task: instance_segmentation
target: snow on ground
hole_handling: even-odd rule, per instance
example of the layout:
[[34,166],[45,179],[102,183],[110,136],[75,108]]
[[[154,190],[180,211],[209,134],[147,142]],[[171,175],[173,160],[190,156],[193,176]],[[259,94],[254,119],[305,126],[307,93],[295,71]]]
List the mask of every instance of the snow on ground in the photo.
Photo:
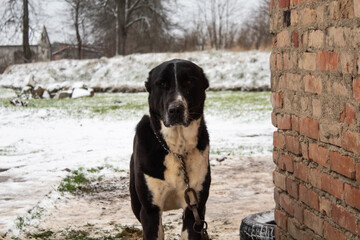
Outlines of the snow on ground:
[[149,71],[162,62],[176,58],[185,59],[192,61],[203,68],[210,82],[210,86],[214,89],[219,88],[225,89],[238,88],[244,89],[265,88],[269,89],[270,83],[269,56],[269,52],[254,51],[242,52],[216,51],[206,51],[202,52],[136,54],[111,58],[105,58],[90,60],[63,60],[11,66],[4,74],[0,75],[0,86],[22,88],[25,84],[25,78],[32,73],[38,83],[46,87],[55,84],[73,84],[80,81],[84,82],[90,87],[100,87],[104,88],[119,87],[128,87],[144,89],[144,82],[147,78]]

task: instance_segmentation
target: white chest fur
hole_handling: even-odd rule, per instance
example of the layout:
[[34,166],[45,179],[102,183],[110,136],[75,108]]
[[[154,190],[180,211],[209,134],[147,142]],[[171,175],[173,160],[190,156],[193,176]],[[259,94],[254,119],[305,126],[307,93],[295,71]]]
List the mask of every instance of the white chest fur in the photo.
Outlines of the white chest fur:
[[[198,130],[200,123],[200,119],[192,122],[188,127],[178,126],[167,128],[163,125],[161,131],[161,132],[171,151],[181,154],[188,153],[188,154],[185,160],[187,173],[190,181],[189,185],[198,193],[202,190],[202,185],[205,179],[208,169],[208,164],[209,146],[202,152],[197,149],[197,140]],[[170,153],[165,157],[164,164],[166,168],[164,175],[164,180],[155,178],[145,175],[145,179],[153,197],[153,204],[159,206],[163,211],[181,208],[185,209],[186,205],[184,197],[184,193],[186,186],[183,173],[181,169],[181,164],[179,159]]]

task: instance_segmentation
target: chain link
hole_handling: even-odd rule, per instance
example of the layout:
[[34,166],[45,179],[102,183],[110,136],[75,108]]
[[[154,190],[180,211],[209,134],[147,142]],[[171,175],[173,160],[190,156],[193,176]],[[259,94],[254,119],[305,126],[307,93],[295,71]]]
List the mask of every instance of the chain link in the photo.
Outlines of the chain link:
[[[163,142],[158,135],[154,129],[154,133],[158,141],[163,148],[166,152],[173,155],[180,160],[181,167],[182,173],[183,171],[184,181],[185,183],[187,188],[184,192],[184,196],[187,206],[192,212],[194,216],[195,222],[193,226],[193,230],[196,232],[201,234],[201,239],[204,240],[211,240],[208,235],[207,231],[208,225],[206,221],[201,219],[198,212],[198,198],[196,192],[193,188],[190,187],[190,182],[187,170],[186,171],[186,167],[185,158],[186,160],[188,154],[187,151],[184,155],[171,151]],[[192,193],[195,200],[195,204],[191,204],[191,199],[189,193]],[[201,226],[199,225],[203,225],[201,230],[200,231],[196,230],[196,226]]]

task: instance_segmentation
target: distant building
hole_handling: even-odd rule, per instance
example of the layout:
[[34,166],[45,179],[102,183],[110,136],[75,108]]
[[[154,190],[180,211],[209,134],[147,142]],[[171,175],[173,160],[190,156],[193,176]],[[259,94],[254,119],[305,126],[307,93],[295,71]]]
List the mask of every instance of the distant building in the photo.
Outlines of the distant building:
[[[0,74],[5,70],[8,65],[24,63],[23,50],[23,46],[19,42],[12,45],[13,44],[0,45]],[[37,44],[34,44],[34,42],[30,42],[30,47],[32,54],[32,62],[43,61],[51,61],[51,44],[45,27],[44,25]]]

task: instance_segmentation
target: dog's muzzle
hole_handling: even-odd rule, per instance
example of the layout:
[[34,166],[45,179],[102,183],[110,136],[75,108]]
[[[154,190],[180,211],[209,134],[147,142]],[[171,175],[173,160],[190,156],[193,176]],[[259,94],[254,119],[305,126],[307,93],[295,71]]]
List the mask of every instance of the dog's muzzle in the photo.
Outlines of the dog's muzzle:
[[167,112],[167,125],[171,126],[178,125],[186,125],[186,109],[185,105],[181,102],[174,102],[169,105]]

